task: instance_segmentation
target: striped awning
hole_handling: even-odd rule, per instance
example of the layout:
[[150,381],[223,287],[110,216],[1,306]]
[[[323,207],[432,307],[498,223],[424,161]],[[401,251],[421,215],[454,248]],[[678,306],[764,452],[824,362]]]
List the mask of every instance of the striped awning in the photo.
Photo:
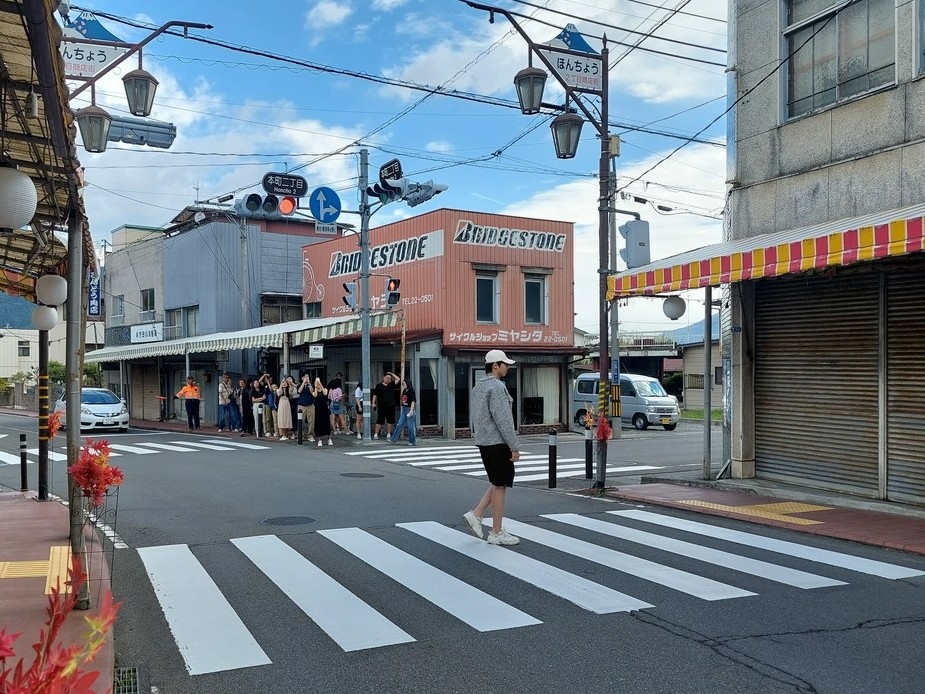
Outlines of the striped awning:
[[608,301],[618,297],[661,293],[777,276],[907,254],[925,250],[924,220],[925,204],[912,207],[803,228],[732,241],[705,247],[623,272],[608,277]]
[[[336,317],[305,319],[234,332],[208,334],[189,338],[167,341],[109,347],[89,352],[84,356],[87,362],[121,361],[161,356],[173,356],[197,353],[258,348],[282,348],[286,334],[291,336],[289,345],[296,346],[307,343],[313,343],[360,332],[361,320],[353,315]],[[395,327],[398,313],[392,312],[385,314],[372,314],[371,327]]]

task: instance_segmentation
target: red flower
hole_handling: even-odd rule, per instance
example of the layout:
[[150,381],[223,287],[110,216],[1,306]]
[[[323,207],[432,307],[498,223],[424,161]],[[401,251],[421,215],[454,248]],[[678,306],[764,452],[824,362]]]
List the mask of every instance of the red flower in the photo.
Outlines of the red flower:
[[76,484],[81,489],[91,508],[97,508],[103,505],[105,494],[111,486],[120,486],[125,479],[120,469],[109,465],[110,446],[107,440],[101,440],[94,441],[87,439],[86,443],[81,449],[78,461],[68,469]]
[[21,634],[17,634],[7,635],[5,628],[0,631],[0,660],[14,655],[13,645],[17,639]]
[[48,420],[48,434],[50,438],[54,438],[60,429],[61,425],[62,411],[58,410],[49,415]]

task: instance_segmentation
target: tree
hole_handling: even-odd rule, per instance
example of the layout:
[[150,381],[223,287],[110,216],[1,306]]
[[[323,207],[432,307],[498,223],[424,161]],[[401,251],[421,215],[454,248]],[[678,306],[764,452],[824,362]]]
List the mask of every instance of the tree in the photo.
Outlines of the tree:
[[101,368],[99,363],[85,363],[83,369],[83,377],[84,385],[95,387],[102,387],[102,377]]
[[60,362],[52,360],[48,364],[48,376],[50,383],[60,386],[64,385],[66,381],[66,370],[65,365]]

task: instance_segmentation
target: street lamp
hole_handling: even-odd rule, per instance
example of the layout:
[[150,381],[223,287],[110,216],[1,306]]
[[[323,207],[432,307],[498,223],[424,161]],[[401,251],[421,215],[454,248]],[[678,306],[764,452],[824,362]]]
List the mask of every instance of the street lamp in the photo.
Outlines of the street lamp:
[[64,42],[74,41],[85,44],[127,48],[127,52],[117,58],[90,77],[69,77],[69,79],[82,79],[86,82],[70,93],[69,99],[72,100],[89,86],[91,90],[91,105],[80,110],[75,113],[85,150],[94,153],[105,152],[112,118],[106,111],[95,104],[95,85],[97,81],[131,56],[138,52],[139,60],[138,69],[129,72],[123,78],[127,101],[131,114],[140,117],[148,117],[152,111],[154,98],[158,81],[148,72],[142,68],[142,48],[152,40],[172,27],[181,26],[186,34],[190,28],[211,29],[213,25],[182,21],[171,21],[157,29],[139,43],[129,44],[121,42],[87,39],[83,37],[77,39],[63,38]]
[[[565,111],[553,119],[551,126],[557,158],[573,158],[577,150],[582,118],[568,109],[569,102],[573,102],[598,132],[600,141],[599,176],[599,323],[600,331],[599,356],[600,360],[598,414],[597,421],[608,416],[610,361],[608,334],[607,278],[610,273],[609,260],[609,214],[611,196],[609,166],[610,158],[616,154],[612,149],[608,123],[609,85],[608,73],[609,52],[605,34],[600,55],[553,46],[535,43],[517,22],[514,12],[470,0],[465,0],[470,7],[488,12],[493,23],[495,13],[504,16],[527,43],[531,56],[535,55],[542,62],[566,93],[566,107],[550,106]],[[539,74],[544,71],[532,66],[518,72],[515,82],[522,112],[526,114],[538,113],[543,104],[541,91],[545,76],[541,80]],[[594,488],[605,487],[607,448],[607,442],[598,438],[598,472]],[[601,108],[597,116],[578,96],[581,92],[599,96]],[[563,60],[556,59],[558,66],[554,65],[552,55],[559,56]],[[577,64],[582,67],[570,71]]]

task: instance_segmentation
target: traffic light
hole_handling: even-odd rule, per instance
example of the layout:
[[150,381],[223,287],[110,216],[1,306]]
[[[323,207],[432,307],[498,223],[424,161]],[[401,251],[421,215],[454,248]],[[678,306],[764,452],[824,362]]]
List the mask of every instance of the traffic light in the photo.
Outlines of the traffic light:
[[235,212],[241,216],[262,219],[278,219],[292,216],[298,208],[298,198],[291,196],[261,195],[253,192],[242,199],[235,200]]
[[620,256],[625,261],[627,268],[633,268],[645,265],[650,262],[649,233],[649,223],[643,220],[633,219],[620,226],[619,231],[625,240],[625,248],[620,250]]
[[386,303],[387,306],[394,306],[398,304],[400,299],[400,291],[399,293],[400,279],[388,278],[385,291]]
[[358,301],[357,288],[357,282],[347,282],[342,284],[346,293],[342,298],[345,305],[352,310],[356,310]]
[[381,180],[371,185],[367,189],[367,193],[370,197],[378,199],[381,203],[385,204],[403,199],[409,188],[409,183],[407,179],[402,178],[392,179]]
[[439,183],[435,183],[431,180],[423,183],[413,184],[412,188],[404,197],[410,208],[429,200],[437,194],[448,189],[448,185]]

